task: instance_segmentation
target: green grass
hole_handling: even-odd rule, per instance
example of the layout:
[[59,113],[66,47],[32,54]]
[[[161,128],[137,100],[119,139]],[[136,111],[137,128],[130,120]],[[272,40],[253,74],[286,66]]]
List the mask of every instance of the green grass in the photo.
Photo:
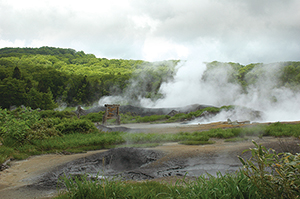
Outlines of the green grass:
[[190,140],[186,140],[188,141],[183,141],[179,142],[179,144],[190,145],[200,145],[213,144],[216,142],[214,141],[200,141]]
[[71,179],[64,178],[63,181],[67,188],[67,192],[63,192],[56,198],[60,199],[69,198],[114,198],[163,198],[188,198],[186,199],[204,198],[261,198],[257,188],[241,171],[236,173],[223,175],[218,173],[216,177],[209,175],[205,175],[201,176],[194,181],[178,180],[175,184],[155,182],[156,181],[134,182],[130,182],[130,183],[118,180],[111,180],[91,181],[84,177]]
[[119,145],[113,146],[117,148],[127,147],[142,148],[151,148],[156,147],[161,145],[163,143],[145,143],[141,144],[129,144]]
[[248,140],[248,138],[240,137],[236,137],[234,138],[229,138],[224,140],[224,142],[237,142],[244,141]]
[[155,122],[164,121],[169,118],[170,118],[170,116],[164,115],[155,115],[140,117],[142,116],[135,116],[130,113],[125,113],[127,114],[120,114],[121,118],[121,122],[122,124],[133,123],[148,123]]
[[264,135],[266,135],[278,137],[293,136],[299,138],[300,138],[300,124],[284,124],[279,122],[271,124],[267,127],[265,133],[264,131]]

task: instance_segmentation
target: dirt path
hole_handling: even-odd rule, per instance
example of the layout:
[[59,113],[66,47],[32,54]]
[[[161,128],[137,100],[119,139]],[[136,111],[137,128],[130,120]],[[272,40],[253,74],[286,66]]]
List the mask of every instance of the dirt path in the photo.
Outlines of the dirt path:
[[39,177],[53,168],[59,165],[84,157],[97,153],[106,151],[104,150],[99,150],[97,151],[92,151],[85,153],[75,154],[71,155],[55,154],[34,156],[22,161],[14,161],[10,162],[11,166],[7,169],[1,172],[0,173],[0,198],[26,198],[43,197],[51,195],[53,191],[50,191],[50,193],[37,192],[37,193],[30,191],[26,191],[23,187],[31,184],[37,181]]
[[[168,181],[173,179],[173,177],[179,177],[183,175],[187,172],[192,176],[200,175],[206,172],[213,174],[217,171],[225,172],[226,171],[234,171],[241,166],[236,156],[241,154],[243,150],[253,147],[251,140],[253,139],[257,142],[268,146],[280,151],[289,150],[298,145],[300,141],[293,138],[285,138],[281,140],[272,137],[268,137],[261,139],[257,137],[251,137],[248,141],[238,142],[224,142],[224,140],[216,139],[216,143],[212,145],[192,146],[182,145],[175,143],[167,143],[161,146],[154,148],[154,150],[163,151],[166,155],[146,167],[145,172],[148,172],[149,176],[156,176],[155,180],[159,180]],[[105,151],[104,149],[99,151],[93,151],[85,153],[69,155],[58,154],[44,155],[31,157],[26,160],[20,161],[11,161],[11,167],[4,171],[0,172],[0,198],[6,199],[11,198],[47,198],[57,194],[57,191],[52,189],[47,190],[43,189],[31,189],[26,186],[37,182],[40,178],[48,172],[59,166],[84,157],[92,156]],[[214,123],[205,125],[183,125],[179,124],[155,125],[148,124],[144,125],[138,124],[132,124],[125,126],[128,128],[144,129],[145,132],[177,133],[182,131],[189,132],[205,130],[212,128],[231,128],[232,125],[221,123]]]

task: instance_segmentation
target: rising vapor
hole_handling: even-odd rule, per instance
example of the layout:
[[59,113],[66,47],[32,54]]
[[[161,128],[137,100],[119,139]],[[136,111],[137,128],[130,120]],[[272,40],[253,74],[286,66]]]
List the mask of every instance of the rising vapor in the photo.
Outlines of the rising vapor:
[[[254,119],[258,121],[294,121],[299,120],[300,112],[300,93],[284,85],[282,85],[279,78],[285,65],[283,63],[265,64],[258,64],[245,74],[244,80],[249,85],[245,88],[232,77],[238,75],[236,71],[232,65],[228,63],[222,63],[216,62],[214,67],[208,67],[209,64],[190,61],[180,63],[176,74],[172,80],[163,82],[160,87],[159,92],[163,97],[157,100],[153,100],[140,96],[137,98],[140,102],[138,104],[144,107],[160,108],[179,107],[195,104],[200,104],[220,107],[226,105],[236,105],[236,110],[228,112],[222,112],[212,118],[206,119],[205,122],[214,121],[223,121],[229,118],[233,120],[253,120],[253,116],[249,110],[261,111],[261,117]],[[107,97],[100,100],[103,104],[105,100],[114,101],[113,97],[121,103],[127,96],[121,96]],[[133,81],[131,85],[137,85]]]

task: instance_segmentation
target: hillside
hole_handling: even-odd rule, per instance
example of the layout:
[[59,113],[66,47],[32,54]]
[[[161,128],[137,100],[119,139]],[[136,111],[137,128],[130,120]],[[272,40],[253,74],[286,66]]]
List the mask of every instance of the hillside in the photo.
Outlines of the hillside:
[[[39,48],[0,48],[0,96],[1,94],[0,105],[3,109],[21,105],[28,106],[32,108],[51,109],[61,106],[92,105],[104,96],[121,96],[127,99],[125,103],[137,106],[140,105],[139,99],[149,99],[154,102],[158,99],[165,97],[161,90],[161,86],[165,83],[172,82],[176,76],[178,68],[185,64],[179,60],[173,60],[157,62],[148,62],[140,60],[130,60],[98,58],[92,54],[86,54],[82,51],[76,51],[72,49],[68,49],[49,47],[43,47]],[[229,62],[225,63],[214,61],[206,64],[206,68],[202,76],[198,81],[216,83],[220,82],[220,77],[226,79],[226,84],[230,84],[238,86],[241,94],[245,94],[255,87],[259,81],[265,77],[275,79],[271,89],[284,87],[289,89],[293,92],[299,92],[300,74],[300,62],[286,62],[266,64],[260,63],[253,63],[245,66],[238,63]],[[277,100],[276,96],[269,96],[271,101],[276,102]],[[222,81],[218,87],[224,87]]]
[[6,48],[0,49],[0,84],[1,88],[0,95],[4,97],[0,101],[1,108],[8,108],[14,105],[18,106],[22,105],[29,106],[33,108],[52,109],[57,107],[57,103],[72,106],[80,104],[89,105],[98,100],[103,96],[107,96],[127,92],[128,86],[132,80],[139,83],[135,89],[135,93],[131,93],[133,99],[139,96],[148,97],[155,97],[158,93],[161,83],[172,78],[175,72],[175,67],[179,61],[146,62],[141,60],[130,60],[98,58],[91,54],[86,54],[82,51],[78,52],[72,49],[67,49],[48,47],[43,47],[39,48]]

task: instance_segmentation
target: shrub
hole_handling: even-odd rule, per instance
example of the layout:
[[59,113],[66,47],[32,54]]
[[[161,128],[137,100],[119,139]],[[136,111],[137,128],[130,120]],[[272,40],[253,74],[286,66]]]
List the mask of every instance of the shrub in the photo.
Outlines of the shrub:
[[250,149],[245,151],[251,151],[252,157],[248,160],[244,160],[243,158],[239,157],[240,160],[244,166],[244,173],[257,187],[263,196],[267,198],[300,198],[300,154],[282,153],[278,154],[277,155],[273,149],[267,149],[263,146],[259,145],[253,141],[255,148]]
[[42,118],[56,118],[54,117],[62,119],[65,118],[71,118],[77,115],[73,112],[69,111],[60,111],[48,110],[44,110],[40,112],[41,119]]
[[81,116],[80,118],[83,119],[87,119],[92,121],[93,122],[101,122],[103,118],[103,114],[104,116],[105,111],[101,111],[97,113],[90,113],[86,115]]
[[89,133],[97,129],[94,124],[90,121],[89,120],[77,119],[63,119],[61,123],[55,126],[62,134],[71,134],[76,132],[77,133]]
[[3,139],[3,143],[7,143],[11,141],[8,140],[14,140],[16,146],[17,145],[24,144],[26,141],[30,127],[34,124],[39,121],[40,117],[38,111],[36,110],[32,110],[29,108],[24,108],[22,109],[18,109],[14,111],[11,112],[6,110],[7,109],[1,110],[0,108],[0,135]]
[[48,139],[48,138],[62,135],[55,127],[56,124],[57,126],[60,122],[60,119],[58,118],[46,118],[40,120],[36,123],[32,125],[30,129],[28,131],[27,138],[28,140],[39,139]]

